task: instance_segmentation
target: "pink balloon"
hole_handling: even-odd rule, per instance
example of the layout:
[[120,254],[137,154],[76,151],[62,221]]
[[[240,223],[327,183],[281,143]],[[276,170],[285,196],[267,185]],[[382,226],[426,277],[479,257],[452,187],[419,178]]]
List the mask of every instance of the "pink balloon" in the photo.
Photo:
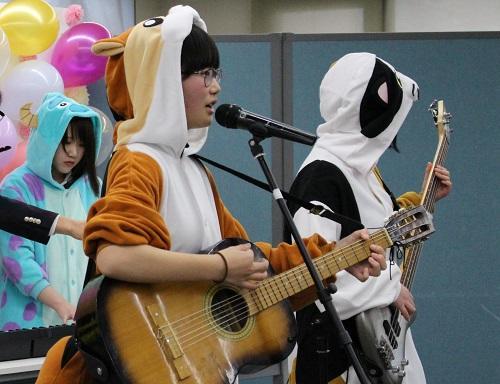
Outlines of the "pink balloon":
[[0,181],[8,174],[21,165],[25,162],[26,158],[26,153],[27,141],[22,141],[18,143],[18,144],[13,157],[9,163],[5,166],[0,168]]
[[4,115],[0,114],[0,170],[9,164],[14,157],[19,139],[14,125],[8,117]]
[[104,75],[107,58],[94,55],[91,51],[92,45],[98,40],[111,37],[110,33],[105,27],[100,24],[92,22],[83,22],[73,26],[67,30],[60,36],[55,45],[50,63],[59,71],[63,79],[65,87],[70,87],[86,85],[99,79]]

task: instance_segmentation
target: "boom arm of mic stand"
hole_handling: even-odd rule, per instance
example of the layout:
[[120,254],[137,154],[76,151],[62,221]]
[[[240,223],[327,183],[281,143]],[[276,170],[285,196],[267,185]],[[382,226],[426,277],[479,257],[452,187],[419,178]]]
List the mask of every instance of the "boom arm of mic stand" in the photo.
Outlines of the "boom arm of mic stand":
[[316,287],[318,298],[325,308],[333,325],[338,332],[341,341],[350,358],[358,377],[363,384],[371,384],[361,365],[352,345],[352,339],[344,327],[333,304],[331,296],[332,289],[324,287],[318,272],[310,256],[300,235],[273,175],[264,158],[264,152],[260,142],[266,137],[253,134],[254,136],[249,142],[251,153],[258,162],[262,169],[268,183],[273,193],[274,198],[278,204],[281,211],[303,258]]

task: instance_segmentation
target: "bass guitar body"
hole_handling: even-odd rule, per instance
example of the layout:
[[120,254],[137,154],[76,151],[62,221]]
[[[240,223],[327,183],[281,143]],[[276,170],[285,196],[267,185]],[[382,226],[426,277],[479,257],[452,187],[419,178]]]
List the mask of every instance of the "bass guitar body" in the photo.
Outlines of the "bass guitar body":
[[367,372],[373,384],[400,384],[405,376],[405,367],[409,363],[405,356],[405,342],[407,330],[415,318],[415,314],[409,323],[399,313],[390,307],[376,308],[365,311],[355,317],[356,325],[360,343],[363,351],[372,364],[367,364]]
[[[262,311],[256,310],[256,303],[249,292],[224,283],[197,282],[158,284],[138,284],[121,282],[101,276],[93,280],[86,286],[79,302],[77,316],[77,338],[83,351],[108,362],[116,382],[129,383],[165,383],[208,384],[233,383],[238,373],[254,372],[285,359],[295,346],[296,329],[293,313],[287,301],[283,301]],[[226,239],[216,245],[208,254],[245,241],[238,239]],[[254,251],[261,252],[252,244]]]

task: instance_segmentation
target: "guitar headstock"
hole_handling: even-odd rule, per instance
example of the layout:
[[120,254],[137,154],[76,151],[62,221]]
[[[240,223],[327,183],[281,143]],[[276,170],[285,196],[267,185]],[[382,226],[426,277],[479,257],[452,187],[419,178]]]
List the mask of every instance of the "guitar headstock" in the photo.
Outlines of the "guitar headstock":
[[407,209],[402,209],[393,214],[387,221],[385,227],[393,243],[398,243],[402,245],[424,241],[435,231],[432,221],[431,215],[427,212],[423,206],[420,205],[415,207]]
[[438,130],[438,135],[441,139],[446,138],[449,140],[451,132],[451,129],[449,125],[452,115],[448,112],[446,110],[443,100],[434,100],[431,104],[429,108],[434,120],[435,125]]

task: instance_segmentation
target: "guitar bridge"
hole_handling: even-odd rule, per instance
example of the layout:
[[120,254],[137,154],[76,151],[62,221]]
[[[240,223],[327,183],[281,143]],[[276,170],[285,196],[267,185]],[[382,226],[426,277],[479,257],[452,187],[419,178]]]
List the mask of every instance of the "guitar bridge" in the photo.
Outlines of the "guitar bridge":
[[385,338],[381,337],[381,338],[377,346],[377,350],[382,361],[385,369],[391,369],[392,367],[391,361],[395,359],[394,358],[393,352],[391,346],[387,341]]
[[180,380],[183,380],[192,375],[190,371],[183,352],[178,342],[168,321],[158,304],[147,305],[147,307],[149,314],[154,324],[157,338],[164,354],[172,360],[176,373]]

